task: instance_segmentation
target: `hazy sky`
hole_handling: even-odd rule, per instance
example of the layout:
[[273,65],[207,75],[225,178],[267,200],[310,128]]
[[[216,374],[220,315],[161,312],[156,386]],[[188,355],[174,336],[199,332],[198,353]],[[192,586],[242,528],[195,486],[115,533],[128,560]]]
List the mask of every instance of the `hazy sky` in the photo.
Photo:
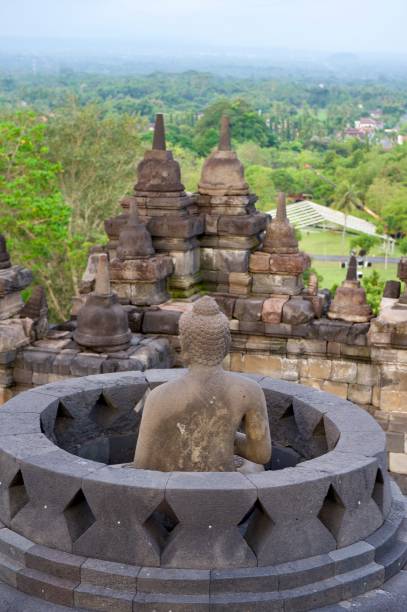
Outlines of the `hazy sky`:
[[0,0],[0,37],[14,36],[23,37],[79,37],[84,38],[107,37],[127,39],[156,46],[166,42],[184,45],[196,42],[196,46],[271,47],[332,51],[407,53],[407,0],[37,0]]

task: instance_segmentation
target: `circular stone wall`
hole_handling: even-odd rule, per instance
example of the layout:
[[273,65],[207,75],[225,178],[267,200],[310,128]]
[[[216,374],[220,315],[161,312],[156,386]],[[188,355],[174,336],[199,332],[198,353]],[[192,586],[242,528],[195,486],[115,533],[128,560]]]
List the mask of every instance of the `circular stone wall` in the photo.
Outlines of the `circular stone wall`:
[[[110,464],[128,461],[132,456],[146,392],[182,372],[175,369],[84,377],[38,387],[9,400],[0,412],[0,519],[6,527],[0,531],[0,553],[4,552],[1,534],[20,538],[51,556],[57,552],[72,559],[82,558],[82,564],[118,562],[148,575],[150,593],[163,588],[150,581],[164,571],[171,593],[182,577],[189,609],[200,585],[214,581],[214,593],[267,591],[270,598],[289,600],[288,591],[302,584],[310,584],[315,592],[315,581],[336,580],[331,602],[343,599],[345,583],[337,578],[357,569],[368,568],[358,591],[383,583],[387,564],[379,564],[379,556],[386,554],[394,573],[400,565],[407,546],[398,538],[405,512],[387,473],[384,433],[369,415],[350,403],[323,392],[265,377],[256,377],[266,396],[272,436],[281,448],[288,447],[301,459],[296,466],[246,476],[240,473],[166,473],[134,469]],[[28,578],[20,579],[19,588],[34,589]],[[110,579],[105,572],[106,587],[112,588],[114,570]],[[72,592],[81,592],[78,584],[72,586]],[[24,563],[17,573],[24,577]],[[86,603],[78,596],[77,605]]]

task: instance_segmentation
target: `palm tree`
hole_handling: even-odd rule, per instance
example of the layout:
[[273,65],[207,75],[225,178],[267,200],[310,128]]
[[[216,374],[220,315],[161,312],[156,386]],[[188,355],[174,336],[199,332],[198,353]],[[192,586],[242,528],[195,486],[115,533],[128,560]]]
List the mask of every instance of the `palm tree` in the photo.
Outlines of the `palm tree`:
[[343,213],[344,213],[344,222],[342,234],[342,253],[345,254],[344,251],[345,240],[347,223],[347,218],[350,213],[355,209],[363,209],[363,204],[360,198],[359,192],[355,189],[353,185],[347,185],[345,190],[339,198],[335,203],[335,208]]

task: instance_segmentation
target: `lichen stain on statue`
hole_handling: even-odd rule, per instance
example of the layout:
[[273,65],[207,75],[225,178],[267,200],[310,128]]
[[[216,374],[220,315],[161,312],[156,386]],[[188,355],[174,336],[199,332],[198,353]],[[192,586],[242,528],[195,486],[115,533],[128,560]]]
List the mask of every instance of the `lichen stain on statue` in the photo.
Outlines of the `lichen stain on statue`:
[[256,382],[240,375],[223,371],[222,363],[229,350],[230,336],[228,321],[213,298],[205,296],[194,303],[192,310],[184,313],[180,320],[180,335],[182,354],[188,369],[185,374],[156,388],[148,395],[144,408],[135,455],[133,468],[164,471],[259,471],[271,458],[271,444],[267,408],[263,392]]

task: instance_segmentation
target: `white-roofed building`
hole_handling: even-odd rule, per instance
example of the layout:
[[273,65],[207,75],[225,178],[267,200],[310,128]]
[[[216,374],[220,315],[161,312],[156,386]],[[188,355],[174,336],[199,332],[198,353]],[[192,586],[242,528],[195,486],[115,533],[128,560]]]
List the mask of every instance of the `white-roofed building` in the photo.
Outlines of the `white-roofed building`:
[[[389,236],[377,233],[375,225],[370,222],[355,216],[349,214],[345,215],[343,212],[316,203],[309,200],[298,201],[287,205],[287,215],[289,220],[295,227],[301,229],[313,227],[321,229],[344,229],[348,232],[361,233],[380,238],[390,246],[392,251],[395,243],[393,238]],[[268,212],[273,217],[275,216],[276,208]]]

